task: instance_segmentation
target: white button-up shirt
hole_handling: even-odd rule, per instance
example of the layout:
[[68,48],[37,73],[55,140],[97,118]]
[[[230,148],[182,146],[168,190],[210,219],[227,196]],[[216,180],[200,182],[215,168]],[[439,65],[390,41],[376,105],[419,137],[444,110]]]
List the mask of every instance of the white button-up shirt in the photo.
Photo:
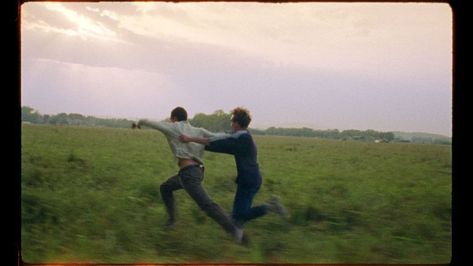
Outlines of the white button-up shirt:
[[228,134],[222,133],[214,133],[202,128],[193,127],[188,121],[170,122],[164,121],[156,122],[144,119],[138,121],[138,125],[152,128],[161,131],[165,136],[173,153],[176,158],[192,159],[199,163],[204,164],[202,159],[205,147],[204,145],[192,142],[186,143],[179,141],[179,135],[186,135],[192,137],[204,137],[211,138],[225,136]]

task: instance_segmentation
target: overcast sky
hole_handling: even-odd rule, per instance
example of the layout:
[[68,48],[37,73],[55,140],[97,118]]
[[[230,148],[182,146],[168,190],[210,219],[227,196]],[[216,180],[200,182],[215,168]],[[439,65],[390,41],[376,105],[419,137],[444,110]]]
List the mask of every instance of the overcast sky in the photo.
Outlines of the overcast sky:
[[316,129],[349,129],[389,131],[428,132],[451,136],[452,125],[452,14],[448,4],[418,3],[288,3],[284,4],[262,3],[172,3],[158,2],[136,3],[42,3],[23,3],[21,10],[21,55],[22,105],[31,106],[42,114],[75,113],[105,117],[165,119],[176,105],[185,107],[191,117],[198,113],[211,113],[220,109],[228,112],[236,106],[247,107],[253,115],[253,128],[306,126]]

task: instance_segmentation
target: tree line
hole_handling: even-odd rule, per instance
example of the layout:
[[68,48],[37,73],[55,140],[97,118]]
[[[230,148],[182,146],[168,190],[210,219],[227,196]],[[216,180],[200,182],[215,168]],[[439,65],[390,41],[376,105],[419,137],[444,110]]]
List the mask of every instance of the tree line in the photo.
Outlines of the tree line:
[[254,130],[254,134],[269,135],[290,136],[313,137],[333,139],[344,140],[376,141],[377,142],[390,142],[395,140],[395,136],[393,132],[381,132],[373,130],[357,130],[353,129],[341,131],[337,129],[319,130],[314,130],[314,129],[305,127],[301,128],[287,128],[271,127],[265,130]]
[[[417,138],[406,139],[398,137],[394,132],[383,132],[372,130],[362,130],[350,129],[341,131],[337,129],[317,130],[305,127],[301,128],[293,128],[271,127],[264,130],[250,128],[251,134],[260,135],[293,136],[325,138],[340,140],[352,140],[376,142],[408,142],[423,143],[452,144],[448,141],[435,139]],[[43,115],[29,106],[23,106],[21,112],[21,120],[25,123],[42,124],[65,125],[100,127],[128,128],[133,121],[126,119],[104,118],[99,118],[92,116],[86,116],[75,113],[60,113],[56,115]],[[231,128],[230,124],[231,114],[227,113],[222,110],[218,110],[210,114],[199,113],[188,120],[193,126],[205,128],[210,131],[217,132],[230,132]]]
[[101,127],[107,127],[124,128],[129,127],[133,121],[125,119],[105,118],[99,118],[92,116],[85,116],[81,114],[75,113],[60,113],[55,115],[41,114],[37,111],[30,107],[25,106],[21,108],[21,121],[24,123],[41,124],[64,125],[82,126]]

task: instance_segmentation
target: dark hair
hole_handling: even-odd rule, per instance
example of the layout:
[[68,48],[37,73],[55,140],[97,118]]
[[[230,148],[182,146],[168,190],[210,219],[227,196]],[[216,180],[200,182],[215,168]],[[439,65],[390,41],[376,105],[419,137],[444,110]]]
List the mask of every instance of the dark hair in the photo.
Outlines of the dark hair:
[[247,109],[240,107],[238,107],[231,111],[232,117],[232,121],[237,123],[239,124],[241,128],[247,128],[251,121],[251,117],[249,112]]
[[186,110],[182,107],[177,107],[173,109],[171,113],[171,118],[175,117],[177,121],[186,121],[187,119],[187,114]]

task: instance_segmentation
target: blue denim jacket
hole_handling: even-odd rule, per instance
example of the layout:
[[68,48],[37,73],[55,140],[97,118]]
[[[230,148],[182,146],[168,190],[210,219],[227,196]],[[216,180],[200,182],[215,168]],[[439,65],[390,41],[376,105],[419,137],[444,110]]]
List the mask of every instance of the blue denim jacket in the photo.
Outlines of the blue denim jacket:
[[236,183],[245,187],[258,187],[261,185],[262,179],[257,161],[257,148],[250,133],[246,130],[241,130],[230,135],[215,137],[209,139],[209,143],[205,148],[206,150],[214,152],[225,153],[234,155],[237,169],[237,174]]

